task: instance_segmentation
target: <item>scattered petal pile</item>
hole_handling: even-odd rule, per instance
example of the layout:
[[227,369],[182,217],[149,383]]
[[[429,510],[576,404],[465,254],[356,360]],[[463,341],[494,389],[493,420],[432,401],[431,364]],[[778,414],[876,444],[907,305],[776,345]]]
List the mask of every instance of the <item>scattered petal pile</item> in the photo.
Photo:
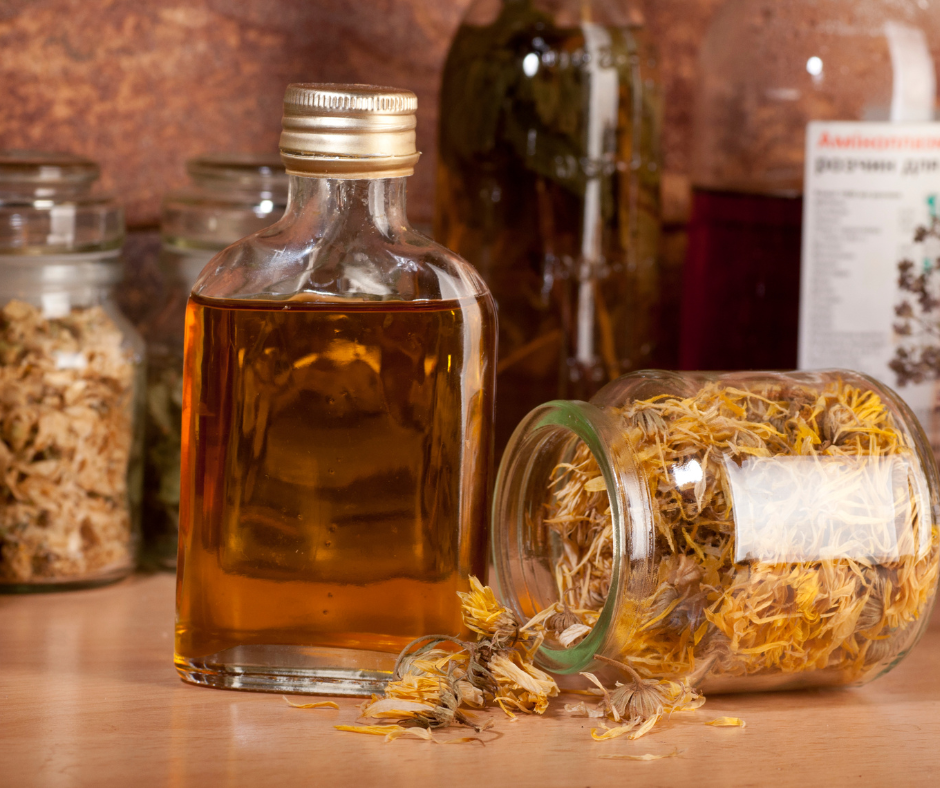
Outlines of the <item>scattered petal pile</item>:
[[389,741],[404,735],[402,731],[422,729],[421,738],[428,738],[431,729],[463,724],[480,733],[493,723],[479,723],[470,710],[496,705],[512,718],[516,712],[542,714],[548,707],[549,698],[559,694],[554,679],[533,665],[534,655],[542,643],[545,613],[522,626],[510,611],[497,601],[492,590],[471,577],[471,591],[460,594],[465,626],[478,636],[474,643],[447,636],[430,635],[413,642],[403,651],[383,697],[375,696],[362,707],[363,718],[394,721],[390,725],[336,726],[340,730],[385,735]]

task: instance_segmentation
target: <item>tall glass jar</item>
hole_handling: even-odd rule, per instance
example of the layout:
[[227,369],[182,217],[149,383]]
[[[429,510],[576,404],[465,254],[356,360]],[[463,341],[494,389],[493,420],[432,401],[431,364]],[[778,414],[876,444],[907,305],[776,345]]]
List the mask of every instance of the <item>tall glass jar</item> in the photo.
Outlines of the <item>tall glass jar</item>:
[[494,554],[499,590],[523,620],[554,605],[558,627],[539,654],[540,665],[562,674],[590,670],[597,654],[628,664],[645,676],[690,678],[694,685],[713,691],[775,689],[865,682],[886,672],[908,653],[927,626],[935,594],[940,556],[937,467],[922,430],[902,399],[882,385],[853,371],[716,374],[645,372],[628,375],[602,389],[591,403],[557,401],[536,409],[518,426],[500,468],[494,511]]
[[[693,205],[685,270],[680,363],[686,369],[794,369],[798,364],[798,332],[801,346],[800,367],[841,366],[859,369],[899,386],[888,374],[897,261],[914,234],[912,223],[931,223],[925,196],[937,190],[927,177],[911,206],[896,205],[903,167],[877,170],[896,135],[907,135],[918,122],[917,135],[939,136],[934,119],[937,104],[936,59],[940,45],[940,5],[934,0],[728,0],[715,16],[701,47],[692,136]],[[816,147],[827,132],[844,139],[873,137],[875,145]],[[814,166],[832,161],[851,170],[837,182],[807,182],[831,174]],[[823,202],[804,205],[804,193],[821,195]],[[804,238],[804,220],[815,224]],[[801,257],[804,310],[801,322]],[[880,296],[884,306],[871,306]]]
[[196,283],[187,308],[176,642],[176,666],[184,680],[216,687],[358,695],[381,691],[403,646],[427,632],[460,632],[461,614],[456,591],[469,588],[469,576],[484,570],[494,395],[496,310],[485,284],[469,264],[409,227],[405,209],[405,180],[415,165],[415,94],[391,88],[305,84],[288,86],[280,148],[289,176],[290,194],[284,218],[216,255]]
[[496,441],[499,454],[520,418],[539,403],[558,397],[588,398],[607,382],[630,370],[655,365],[660,346],[657,332],[660,150],[660,99],[656,61],[636,15],[624,3],[605,0],[478,0],[473,3],[450,48],[442,81],[435,237],[475,265],[494,294],[500,313]]
[[187,298],[204,266],[222,249],[280,219],[287,201],[287,176],[278,156],[258,154],[210,154],[190,160],[186,166],[192,183],[166,196],[162,207],[160,268],[164,284],[163,297],[140,327],[147,341],[147,406],[143,512],[144,549],[150,562],[167,569],[175,569],[178,549],[178,533],[184,321]]
[[0,591],[56,590],[101,584],[123,577],[134,569],[139,539],[141,403],[144,349],[142,340],[118,310],[111,296],[121,273],[119,257],[124,238],[123,212],[113,196],[92,190],[100,170],[93,162],[64,153],[0,152]]

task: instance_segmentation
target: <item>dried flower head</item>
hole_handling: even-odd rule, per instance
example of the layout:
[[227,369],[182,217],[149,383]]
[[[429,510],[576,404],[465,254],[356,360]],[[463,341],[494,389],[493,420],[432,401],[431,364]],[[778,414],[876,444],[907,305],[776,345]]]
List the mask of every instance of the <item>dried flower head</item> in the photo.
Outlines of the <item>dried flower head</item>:
[[[459,725],[470,726],[480,733],[492,723],[479,723],[467,710],[495,704],[510,716],[517,712],[542,714],[547,708],[549,699],[559,693],[554,679],[534,666],[533,659],[543,636],[545,614],[521,626],[512,613],[497,601],[492,590],[471,577],[471,591],[459,594],[466,626],[478,635],[476,642],[467,642],[454,637],[433,635],[420,638],[407,646],[400,655],[391,681],[387,685],[383,698],[374,697],[362,707],[362,717],[395,720],[394,740],[398,735],[397,730],[415,727],[430,729]],[[377,726],[347,726],[340,729],[364,733],[378,733]]]

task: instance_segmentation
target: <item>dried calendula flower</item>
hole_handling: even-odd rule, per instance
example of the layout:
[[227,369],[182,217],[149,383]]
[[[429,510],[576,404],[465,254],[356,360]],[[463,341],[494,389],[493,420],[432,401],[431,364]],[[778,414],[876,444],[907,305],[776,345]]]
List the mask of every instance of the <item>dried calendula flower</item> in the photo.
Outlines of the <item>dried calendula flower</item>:
[[[534,655],[542,641],[544,615],[523,625],[516,620],[514,614],[497,601],[491,589],[471,577],[471,591],[459,594],[466,627],[478,635],[475,643],[452,637],[432,635],[418,639],[404,649],[382,698],[375,696],[361,707],[364,718],[396,720],[394,725],[404,730],[412,728],[432,729],[461,724],[482,733],[492,722],[478,723],[469,710],[497,705],[512,717],[514,712],[544,713],[549,699],[559,693],[554,679],[533,665]],[[377,733],[389,726],[346,726],[340,729],[366,733]]]
[[129,467],[132,461],[135,376],[139,366],[119,327],[102,307],[77,308],[62,316],[46,317],[38,307],[12,300],[0,312],[0,583],[68,582],[105,576],[132,566],[134,549],[128,486]]
[[[630,667],[634,681],[609,692],[610,719],[652,719],[646,712],[657,703],[635,679],[688,680],[697,688],[705,682],[779,675],[779,686],[809,681],[847,684],[878,674],[916,641],[935,591],[940,563],[940,532],[935,522],[924,463],[930,463],[902,414],[861,378],[825,373],[810,382],[767,376],[732,382],[705,380],[688,387],[689,395],[665,394],[604,407],[649,498],[650,548],[655,557],[648,582],[617,590],[622,635],[610,656]],[[548,607],[547,633],[559,649],[577,642],[596,625],[610,593],[615,561],[614,521],[606,485],[597,460],[584,443],[578,443],[555,469],[541,522],[553,543],[558,601]]]
[[618,723],[625,723],[615,728],[604,728],[602,733],[592,732],[592,736],[599,741],[629,734],[630,739],[637,739],[649,732],[659,720],[675,712],[696,710],[705,702],[705,698],[689,686],[687,678],[683,682],[642,678],[631,666],[596,655],[598,660],[609,664],[626,673],[631,679],[627,684],[619,683],[609,692],[593,673],[582,674],[597,687],[602,697],[593,710],[584,703],[566,705],[566,710],[578,716],[599,717],[605,716]]

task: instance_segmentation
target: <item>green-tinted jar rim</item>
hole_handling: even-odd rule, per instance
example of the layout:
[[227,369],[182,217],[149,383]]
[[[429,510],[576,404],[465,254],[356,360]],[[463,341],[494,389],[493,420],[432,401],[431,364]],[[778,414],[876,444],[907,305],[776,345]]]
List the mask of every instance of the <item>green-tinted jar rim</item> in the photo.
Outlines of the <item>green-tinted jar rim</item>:
[[[545,484],[557,461],[562,461],[580,438],[595,457],[606,484],[611,514],[614,559],[608,595],[597,622],[583,641],[569,648],[557,649],[544,644],[536,656],[539,666],[559,674],[572,674],[591,669],[595,665],[594,654],[608,652],[614,641],[623,637],[620,628],[629,625],[629,614],[621,603],[629,596],[641,596],[654,581],[654,535],[650,495],[645,482],[635,470],[633,451],[610,417],[593,404],[575,401],[554,401],[536,408],[519,424],[509,443],[497,475],[492,517],[492,546],[497,590],[501,598],[523,622],[558,599],[554,583],[545,592],[536,609],[523,610],[519,600],[533,598],[532,563],[523,559],[526,511],[523,504],[541,498],[524,494],[522,490],[533,484]],[[536,467],[540,459],[552,456],[551,466]]]

